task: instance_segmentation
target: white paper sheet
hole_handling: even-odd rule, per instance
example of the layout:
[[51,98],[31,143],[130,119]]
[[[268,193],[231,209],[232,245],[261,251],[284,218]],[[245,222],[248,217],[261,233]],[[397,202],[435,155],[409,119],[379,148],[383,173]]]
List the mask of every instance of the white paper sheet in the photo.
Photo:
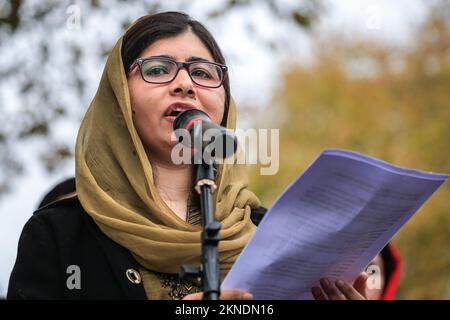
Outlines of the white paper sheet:
[[253,293],[255,299],[312,299],[311,287],[318,284],[318,280],[323,277],[340,278],[350,282],[360,273],[422,205],[447,179],[449,175],[423,172],[399,167],[377,159],[346,150],[328,149],[323,152],[278,198],[262,220],[257,231],[247,245],[223,282],[222,289],[231,288],[245,289]]

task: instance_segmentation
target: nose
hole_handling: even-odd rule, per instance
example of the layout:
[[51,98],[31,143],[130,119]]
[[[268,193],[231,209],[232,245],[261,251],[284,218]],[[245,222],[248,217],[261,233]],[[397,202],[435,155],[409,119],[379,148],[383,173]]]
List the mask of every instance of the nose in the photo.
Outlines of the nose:
[[186,96],[194,98],[195,96],[195,87],[189,75],[187,70],[185,68],[181,68],[175,78],[170,84],[170,93],[173,95],[182,96]]

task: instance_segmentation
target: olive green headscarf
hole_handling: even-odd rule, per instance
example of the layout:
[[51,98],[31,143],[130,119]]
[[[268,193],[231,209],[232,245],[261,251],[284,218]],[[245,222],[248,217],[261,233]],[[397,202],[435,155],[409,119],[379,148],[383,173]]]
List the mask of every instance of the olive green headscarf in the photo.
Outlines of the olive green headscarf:
[[[122,38],[120,38],[109,55],[98,90],[81,124],[76,143],[76,189],[82,206],[104,233],[113,240],[129,250],[141,265],[148,269],[165,273],[178,273],[181,264],[199,264],[201,260],[201,227],[192,225],[178,217],[165,203],[158,193],[154,183],[151,165],[132,120],[131,107],[126,75],[123,67],[121,54]],[[255,230],[250,218],[251,208],[260,207],[259,199],[247,187],[246,165],[241,164],[225,164],[220,166],[217,181],[218,188],[214,195],[215,218],[222,223],[221,240],[219,245],[221,276],[226,274]],[[231,101],[227,119],[227,128],[235,129],[236,109]]]

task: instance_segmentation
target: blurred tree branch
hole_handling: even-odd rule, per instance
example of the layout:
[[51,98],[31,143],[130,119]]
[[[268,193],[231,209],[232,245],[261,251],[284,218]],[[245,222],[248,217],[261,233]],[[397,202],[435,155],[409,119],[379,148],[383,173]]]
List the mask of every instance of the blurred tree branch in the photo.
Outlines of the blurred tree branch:
[[22,4],[22,0],[10,0],[8,4],[6,1],[1,8],[0,6],[1,11],[0,16],[0,27],[2,28],[6,27],[10,28],[10,30],[14,32],[20,24],[20,20],[19,11]]
[[[163,2],[154,0],[138,1],[109,0],[72,1],[48,0],[37,1],[27,0],[12,0],[2,3],[0,17],[0,105],[2,109],[0,119],[0,196],[6,192],[18,176],[25,171],[30,160],[23,151],[26,143],[32,141],[40,146],[36,148],[36,154],[30,153],[50,172],[57,170],[59,165],[72,158],[74,150],[74,128],[71,134],[66,133],[69,122],[76,129],[92,97],[107,54],[118,37],[129,24],[139,16],[157,11],[174,10],[189,11],[196,1]],[[206,19],[198,19],[204,23],[223,20],[230,12],[250,9],[256,6],[265,6],[267,12],[271,15],[274,25],[292,22],[299,29],[307,30],[317,18],[322,9],[320,1],[305,0],[296,2],[289,6],[283,5],[278,1],[244,0],[224,0],[214,7],[209,6],[203,13]],[[280,41],[276,39],[257,39],[264,45],[273,49]],[[259,25],[253,25],[252,30],[256,32]],[[243,19],[249,18],[243,14]]]

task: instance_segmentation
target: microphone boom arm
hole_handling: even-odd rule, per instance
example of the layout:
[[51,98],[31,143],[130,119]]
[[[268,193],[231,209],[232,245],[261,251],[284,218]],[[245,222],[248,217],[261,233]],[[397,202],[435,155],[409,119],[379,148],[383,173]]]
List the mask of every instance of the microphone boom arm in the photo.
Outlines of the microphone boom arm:
[[[200,195],[200,199],[202,220],[202,232],[201,236],[202,246],[202,259],[200,267],[184,265],[181,266],[180,275],[181,278],[194,277],[201,277],[201,282],[204,300],[218,300],[220,295],[220,269],[218,247],[220,239],[219,233],[222,225],[215,219],[214,210],[213,194],[216,189],[214,169],[212,159],[207,160],[201,155],[201,163],[195,165],[196,174],[195,185],[196,192]],[[202,126],[192,126],[193,122],[197,121],[201,118],[208,120],[207,115],[197,110],[188,110],[179,115],[174,123],[174,129],[191,127],[193,138],[203,137],[203,131]],[[194,150],[194,152],[203,153],[203,146],[200,150]]]

